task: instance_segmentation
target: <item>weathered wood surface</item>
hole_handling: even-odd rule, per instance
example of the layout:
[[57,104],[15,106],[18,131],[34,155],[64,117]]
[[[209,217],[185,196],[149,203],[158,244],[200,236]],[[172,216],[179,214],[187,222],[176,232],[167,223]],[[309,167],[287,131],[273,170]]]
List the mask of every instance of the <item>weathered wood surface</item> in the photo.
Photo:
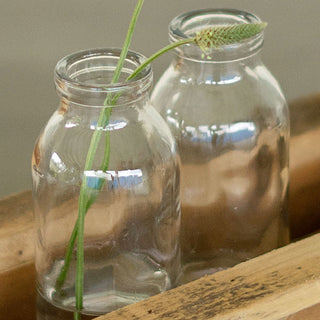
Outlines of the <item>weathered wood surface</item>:
[[289,104],[290,108],[291,133],[290,146],[290,180],[289,207],[291,227],[291,233],[293,238],[298,238],[320,229],[320,93],[315,94],[299,98],[293,101]]
[[22,265],[33,261],[34,257],[33,252],[33,243],[32,239],[33,235],[33,227],[34,223],[32,209],[32,200],[30,191],[26,191],[3,199],[0,202],[0,272],[6,271],[19,265]]
[[319,128],[311,130],[301,135],[292,137],[290,143],[290,157],[291,161],[290,172],[289,209],[290,216],[291,232],[293,238],[297,238],[320,229],[320,125]]
[[36,306],[35,272],[33,263],[28,263],[20,265],[0,273],[0,320],[35,320]]
[[33,219],[31,199],[31,192],[27,191],[22,193],[5,198],[0,201],[0,320],[35,320],[35,301],[36,297],[35,282],[34,260],[33,241]]
[[240,319],[253,320],[283,320],[302,319],[303,314],[307,315],[306,319],[310,320],[312,312],[320,319],[319,307],[320,297],[320,234],[311,237],[238,265],[233,268],[200,279],[188,284],[98,318],[100,320],[165,320],[173,319],[188,320],[236,320]]
[[[5,319],[17,320],[24,319],[35,319],[35,275],[33,263],[34,259],[33,252],[33,223],[31,199],[31,192],[27,191],[0,200],[0,320]],[[290,171],[290,198],[289,205],[291,217],[291,231],[294,238],[303,236],[320,228],[320,125],[320,94],[299,99],[291,104],[292,136],[290,143],[291,166]],[[312,320],[311,314],[318,314],[318,318],[313,319],[320,319],[319,306],[304,302],[300,298],[305,296],[307,301],[311,295],[316,295],[315,289],[309,279],[305,279],[310,286],[301,286],[301,293],[296,286],[292,288],[292,297],[299,293],[297,304],[300,300],[303,306],[297,314],[285,319],[294,320],[301,319],[305,313],[309,316],[305,319]],[[254,296],[249,296],[243,290],[243,297],[238,297],[240,283],[230,280],[230,285],[225,288],[229,290],[229,296],[225,296],[225,300],[231,298],[230,302],[224,301],[223,309],[239,299],[242,305],[247,300],[258,299]],[[283,296],[277,297],[276,292],[270,295],[270,301],[283,301]],[[247,267],[243,269],[233,269],[229,272],[237,272],[239,277],[247,277],[246,273],[240,275]],[[248,268],[257,261],[265,262],[259,258],[248,262]],[[205,297],[199,298],[195,295],[194,301],[205,300],[210,298]],[[217,296],[221,295],[225,290],[216,291]],[[239,316],[233,319],[250,319],[250,318]],[[189,305],[190,310],[197,309],[195,303],[193,307]],[[290,291],[280,291],[285,293],[285,296],[290,295]],[[259,279],[256,281],[273,280],[263,278]],[[256,317],[251,319],[258,320],[263,318]],[[281,255],[288,251],[279,251]],[[261,292],[261,288],[254,291]],[[317,292],[318,297],[320,303],[320,296]],[[299,276],[305,273],[299,272]],[[259,282],[262,286],[264,282]]]

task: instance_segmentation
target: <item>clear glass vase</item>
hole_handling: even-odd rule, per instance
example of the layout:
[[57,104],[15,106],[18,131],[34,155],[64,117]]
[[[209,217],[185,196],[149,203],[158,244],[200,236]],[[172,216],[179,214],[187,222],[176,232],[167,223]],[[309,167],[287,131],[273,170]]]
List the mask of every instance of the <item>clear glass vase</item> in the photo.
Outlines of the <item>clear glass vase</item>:
[[[85,217],[83,314],[94,316],[102,314],[162,292],[174,286],[180,263],[179,246],[180,212],[179,185],[179,160],[173,138],[165,122],[150,104],[149,93],[152,82],[152,72],[149,66],[133,81],[124,81],[131,72],[145,60],[139,53],[129,52],[124,65],[119,84],[109,85],[121,51],[116,49],[101,49],[81,52],[70,55],[58,62],[55,72],[55,81],[60,100],[59,107],[47,124],[36,143],[32,159],[33,189],[36,224],[36,264],[39,298],[38,319],[73,319],[72,313],[75,309],[76,243],[73,249],[65,279],[57,285],[57,280],[67,262],[66,252],[78,215],[80,184],[85,181],[87,196],[92,199]],[[85,167],[88,149],[94,132],[100,133],[92,166]],[[103,125],[98,125],[101,112],[109,111],[110,119]],[[107,95],[117,98],[116,105],[104,107],[104,101]]]
[[[173,61],[157,83],[151,97],[151,102],[167,122],[177,142],[182,165],[181,172],[181,194],[182,216],[181,228],[182,270],[179,282],[184,283],[199,277],[236,264],[288,243],[289,239],[287,204],[288,174],[288,147],[289,129],[287,104],[278,84],[260,59],[260,54],[263,42],[263,32],[243,42],[211,50],[207,57],[195,44],[185,45],[176,49]],[[218,25],[261,22],[259,18],[249,13],[236,10],[223,9],[188,12],[177,17],[170,23],[169,34],[171,42],[192,36],[199,29]]]

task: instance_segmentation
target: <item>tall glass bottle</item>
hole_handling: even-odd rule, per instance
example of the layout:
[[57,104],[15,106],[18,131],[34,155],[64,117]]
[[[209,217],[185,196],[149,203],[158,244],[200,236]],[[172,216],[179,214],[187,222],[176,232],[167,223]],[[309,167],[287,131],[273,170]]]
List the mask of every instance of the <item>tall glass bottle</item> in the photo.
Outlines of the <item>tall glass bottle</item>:
[[[75,309],[76,244],[70,260],[65,256],[77,218],[80,187],[86,180],[86,196],[93,200],[85,217],[83,314],[97,316],[164,291],[174,286],[180,263],[179,248],[180,209],[179,188],[179,160],[173,138],[166,124],[149,102],[149,93],[152,82],[152,72],[149,66],[132,82],[123,82],[144,60],[144,56],[130,51],[125,62],[119,84],[109,85],[121,51],[116,49],[100,49],[75,53],[61,60],[55,69],[55,81],[60,100],[60,104],[41,134],[34,149],[32,161],[33,187],[36,224],[36,264],[39,298],[38,319],[73,319],[72,313]],[[86,157],[93,133],[98,131],[101,135],[90,170],[85,169]],[[102,110],[110,110],[110,119],[99,128],[98,123]],[[116,105],[104,107],[104,101],[107,95],[118,97]],[[57,282],[68,260],[69,264],[65,280]]]
[[[288,172],[288,142],[289,134],[288,111],[286,101],[277,82],[262,62],[260,55],[263,42],[263,32],[243,42],[211,50],[206,57],[195,44],[185,45],[176,49],[173,61],[155,86],[151,99],[152,103],[167,122],[177,142],[182,164],[181,175],[182,230],[181,230],[182,264],[183,270],[180,277],[180,283],[184,283],[209,273],[228,267],[288,243],[289,238],[287,204]],[[191,36],[202,28],[227,24],[260,22],[259,18],[249,13],[237,10],[221,9],[189,12],[176,17],[170,24],[169,35],[171,43]]]

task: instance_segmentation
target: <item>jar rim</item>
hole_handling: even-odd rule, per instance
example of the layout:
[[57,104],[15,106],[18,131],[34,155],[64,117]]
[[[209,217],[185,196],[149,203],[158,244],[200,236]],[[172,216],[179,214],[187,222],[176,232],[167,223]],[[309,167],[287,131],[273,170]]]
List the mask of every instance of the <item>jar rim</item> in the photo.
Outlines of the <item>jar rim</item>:
[[[235,24],[254,23],[258,23],[262,22],[258,16],[246,11],[236,9],[222,8],[218,9],[206,8],[208,9],[203,9],[186,12],[179,15],[174,18],[169,25],[169,38],[170,42],[176,42],[180,40],[192,37],[201,29],[217,26]],[[262,47],[264,36],[264,32],[262,31],[254,36],[243,41],[237,43],[225,45],[220,48],[213,48],[209,50],[216,54],[211,54],[218,58],[213,60],[235,59],[238,58],[236,51],[239,53],[241,51],[240,57],[245,57],[251,55],[257,51]],[[198,52],[201,52],[197,45],[192,43],[183,46],[186,48],[196,48]],[[222,51],[227,52],[228,57],[222,57]],[[193,56],[195,56],[195,52],[193,52]],[[178,51],[182,49],[177,48]]]
[[[121,48],[96,48],[79,51],[69,54],[58,61],[54,70],[55,82],[58,90],[62,91],[79,90],[94,93],[113,93],[122,92],[130,90],[148,90],[152,83],[153,77],[152,69],[150,65],[146,66],[137,76],[136,78],[129,81],[120,81],[114,84],[108,83],[101,83],[92,81],[88,82],[80,79],[84,74],[101,69],[111,73],[116,67],[117,62],[121,53]],[[135,51],[128,51],[125,61],[125,64],[121,72],[123,78],[124,72],[128,76],[147,59],[145,56]],[[99,59],[103,60],[103,59],[111,61],[112,58],[113,65],[104,65],[99,62]]]

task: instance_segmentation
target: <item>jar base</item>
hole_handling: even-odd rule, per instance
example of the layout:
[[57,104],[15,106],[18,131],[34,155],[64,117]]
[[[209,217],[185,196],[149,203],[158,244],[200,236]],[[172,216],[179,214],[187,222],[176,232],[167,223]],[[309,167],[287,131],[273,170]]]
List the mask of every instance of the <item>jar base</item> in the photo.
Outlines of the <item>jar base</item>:
[[[111,259],[95,259],[91,261],[86,261],[87,267],[84,274],[83,314],[91,316],[98,316],[137,302],[167,290],[171,288],[171,282],[168,273],[149,257],[143,254],[122,253],[115,256]],[[56,261],[50,273],[45,276],[45,287],[39,287],[39,293],[43,298],[39,300],[47,301],[41,309],[48,309],[43,313],[45,314],[52,309],[58,309],[52,314],[61,313],[72,314],[75,310],[75,292],[74,281],[75,274],[68,275],[62,288],[58,291],[54,288],[55,281],[60,273],[63,265],[63,261]],[[48,318],[43,317],[38,319],[56,319],[48,316]],[[75,270],[74,266],[70,264],[71,270]]]

